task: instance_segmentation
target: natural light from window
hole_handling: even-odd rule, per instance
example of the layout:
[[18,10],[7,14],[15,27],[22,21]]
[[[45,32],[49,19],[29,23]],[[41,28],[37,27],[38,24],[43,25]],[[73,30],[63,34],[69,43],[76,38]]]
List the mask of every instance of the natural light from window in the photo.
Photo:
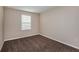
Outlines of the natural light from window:
[[21,15],[21,30],[30,30],[31,28],[31,16],[23,15]]

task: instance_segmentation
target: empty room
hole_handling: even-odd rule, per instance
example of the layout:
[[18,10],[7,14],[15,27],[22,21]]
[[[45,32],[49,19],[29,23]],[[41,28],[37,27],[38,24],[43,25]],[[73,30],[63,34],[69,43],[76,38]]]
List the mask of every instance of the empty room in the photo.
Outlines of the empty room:
[[79,52],[79,7],[77,6],[0,6],[0,51],[3,52]]

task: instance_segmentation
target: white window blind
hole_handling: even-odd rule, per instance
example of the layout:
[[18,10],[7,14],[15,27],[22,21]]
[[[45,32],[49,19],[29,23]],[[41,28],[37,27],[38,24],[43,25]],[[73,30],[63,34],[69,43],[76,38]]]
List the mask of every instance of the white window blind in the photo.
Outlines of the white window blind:
[[31,16],[23,15],[21,15],[21,30],[30,30],[31,28]]

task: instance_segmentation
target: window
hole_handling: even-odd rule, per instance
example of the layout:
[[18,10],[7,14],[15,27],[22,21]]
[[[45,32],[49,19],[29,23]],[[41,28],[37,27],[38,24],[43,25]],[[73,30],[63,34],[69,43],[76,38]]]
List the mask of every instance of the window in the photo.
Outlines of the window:
[[31,16],[23,15],[21,15],[21,30],[30,30],[31,28]]

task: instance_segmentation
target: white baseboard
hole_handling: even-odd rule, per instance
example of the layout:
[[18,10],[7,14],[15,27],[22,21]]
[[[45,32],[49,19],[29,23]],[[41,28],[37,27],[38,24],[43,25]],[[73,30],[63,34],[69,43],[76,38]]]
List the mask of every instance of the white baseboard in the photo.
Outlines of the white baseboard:
[[37,35],[39,35],[39,33],[37,34],[33,34],[21,37],[12,38],[6,39],[3,40],[5,41],[13,40],[26,37]]
[[65,42],[63,42],[59,40],[53,38],[47,35],[41,34],[39,35],[41,35],[48,38],[59,42],[66,45],[70,46],[74,48],[79,49],[79,47],[69,44]]
[[[43,36],[51,39],[59,42],[72,47],[78,49],[79,49],[79,47],[69,44],[65,42],[63,42],[59,40],[53,38],[47,35],[46,35],[39,33],[38,34],[34,34],[26,36],[24,37],[27,37],[35,35],[39,35],[39,34]],[[13,40],[21,38],[24,38],[22,37],[17,37],[15,38],[6,39],[3,41]]]
[[0,52],[3,46],[4,42],[3,42],[0,48]]

